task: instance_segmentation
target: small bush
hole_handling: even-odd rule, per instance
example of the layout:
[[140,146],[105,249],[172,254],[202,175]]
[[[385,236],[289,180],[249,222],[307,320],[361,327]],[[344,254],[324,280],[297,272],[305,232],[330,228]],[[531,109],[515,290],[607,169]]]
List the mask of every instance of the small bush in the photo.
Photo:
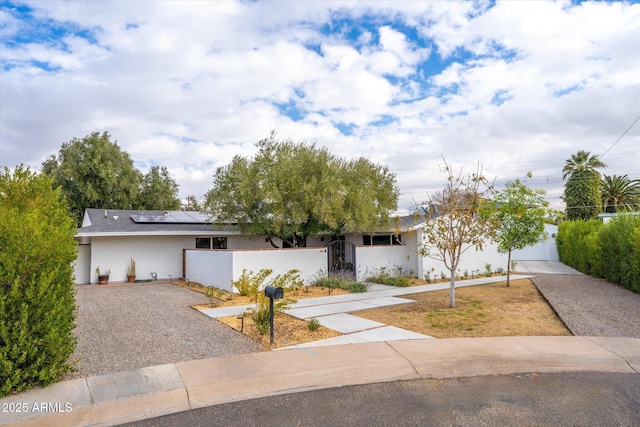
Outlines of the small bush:
[[492,273],[491,264],[487,263],[486,265],[485,263],[485,271],[484,275],[487,277],[491,277]]
[[272,269],[262,269],[257,273],[254,274],[252,270],[248,272],[244,268],[241,275],[241,277],[231,283],[238,291],[240,295],[249,297],[258,303],[258,295],[265,279],[272,273]]
[[348,287],[349,281],[335,277],[328,277],[324,278],[320,278],[315,280],[312,284],[312,286],[319,287],[325,287],[336,288],[347,289]]
[[[384,284],[390,286],[404,287],[409,286],[409,277],[411,276],[411,272],[406,270],[404,267],[395,265],[387,270],[386,266],[376,270],[374,268],[373,273],[367,275],[366,282],[381,284]],[[427,277],[429,276],[429,272],[427,272]],[[387,272],[391,270],[391,273]]]
[[360,293],[368,291],[370,286],[365,283],[355,281],[352,274],[341,274],[334,276],[333,274],[330,276],[322,276],[318,277],[311,282],[311,286],[317,287],[338,288],[354,293]]
[[293,291],[297,292],[304,284],[300,277],[299,270],[293,269],[282,275],[278,275],[270,281],[269,286],[282,287],[285,292]]
[[307,326],[308,330],[312,331],[316,331],[322,326],[320,322],[315,318],[313,318],[307,321]]
[[357,293],[363,293],[368,291],[369,287],[366,283],[358,282],[352,282],[348,284],[348,289],[350,292]]
[[408,287],[410,284],[409,280],[405,277],[388,277],[383,280],[383,284],[385,285],[399,287]]
[[[247,282],[251,284],[250,288],[252,293],[256,299],[256,306],[248,309],[245,313],[250,315],[254,321],[258,332],[262,335],[266,334],[269,330],[270,310],[270,299],[264,296],[263,292],[258,291],[259,287],[254,294],[253,290],[256,284],[261,285],[273,270],[266,269],[262,269],[255,277],[252,272],[247,275],[244,269],[242,276],[247,276]],[[291,270],[283,275],[278,275],[267,284],[271,286],[281,287],[287,290],[295,289],[301,283],[298,270]],[[274,300],[274,315],[287,309],[297,301],[291,299]]]

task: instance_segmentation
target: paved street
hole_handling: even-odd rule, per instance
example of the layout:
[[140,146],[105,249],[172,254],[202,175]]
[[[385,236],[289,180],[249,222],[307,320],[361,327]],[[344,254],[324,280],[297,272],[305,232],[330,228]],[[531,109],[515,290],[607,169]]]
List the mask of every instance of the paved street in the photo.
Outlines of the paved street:
[[142,421],[125,425],[138,427],[203,426],[371,426],[578,426],[586,427],[619,426],[640,426],[640,374],[580,373],[520,374],[504,376],[490,376],[437,380],[432,379],[361,385],[263,398],[214,406]]

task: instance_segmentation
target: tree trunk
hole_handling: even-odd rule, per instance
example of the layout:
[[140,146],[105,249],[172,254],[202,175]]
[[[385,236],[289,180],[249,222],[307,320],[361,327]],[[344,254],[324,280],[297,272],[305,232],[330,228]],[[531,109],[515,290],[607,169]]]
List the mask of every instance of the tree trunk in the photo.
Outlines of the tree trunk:
[[273,241],[271,236],[267,236],[267,237],[269,241],[269,242],[273,248],[278,248],[279,250],[279,248]]
[[510,285],[510,274],[511,256],[511,250],[509,250],[508,255],[507,275],[507,282],[506,287],[509,287]]
[[455,308],[455,276],[454,271],[456,270],[453,270],[449,273],[451,274],[450,285],[450,308]]

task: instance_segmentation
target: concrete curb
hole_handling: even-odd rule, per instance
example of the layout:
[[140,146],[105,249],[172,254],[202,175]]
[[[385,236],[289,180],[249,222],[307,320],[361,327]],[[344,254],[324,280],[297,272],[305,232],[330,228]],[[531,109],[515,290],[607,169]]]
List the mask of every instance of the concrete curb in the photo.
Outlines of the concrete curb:
[[21,394],[0,399],[0,425],[33,426],[108,426],[213,405],[262,397],[352,385],[426,378],[448,378],[522,373],[593,372],[640,373],[640,338],[573,337],[558,337],[511,337],[409,340],[311,348],[298,348],[176,363],[57,383],[43,389],[34,389]]

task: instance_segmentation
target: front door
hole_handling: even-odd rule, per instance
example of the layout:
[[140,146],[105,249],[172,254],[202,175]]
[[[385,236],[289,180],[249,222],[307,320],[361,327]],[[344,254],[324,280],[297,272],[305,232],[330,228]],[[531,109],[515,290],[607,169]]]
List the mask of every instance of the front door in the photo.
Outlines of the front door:
[[331,241],[327,246],[328,262],[328,269],[329,275],[346,275],[355,276],[355,244],[342,240]]

